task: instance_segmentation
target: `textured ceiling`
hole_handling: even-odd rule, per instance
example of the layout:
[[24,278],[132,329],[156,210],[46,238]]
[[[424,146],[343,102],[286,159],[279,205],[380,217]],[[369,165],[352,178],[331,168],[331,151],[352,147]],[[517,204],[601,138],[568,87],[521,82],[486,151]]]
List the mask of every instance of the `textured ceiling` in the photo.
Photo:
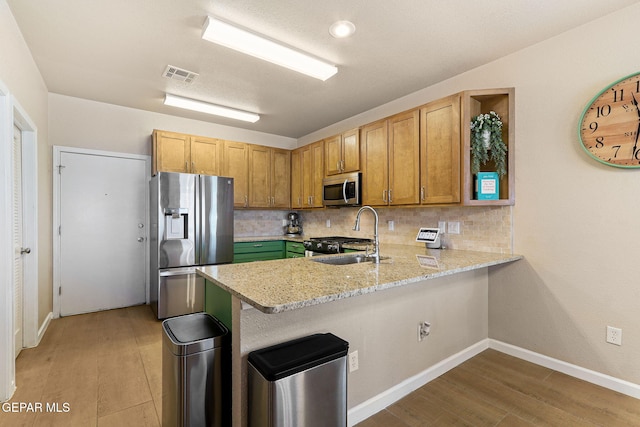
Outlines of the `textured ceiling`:
[[[50,92],[296,138],[451,77],[637,2],[630,0],[477,0],[398,0],[215,0],[7,0]],[[323,82],[204,41],[200,37],[205,17],[210,14],[238,24],[313,54],[339,66],[338,74]],[[252,124],[195,113],[162,105],[165,92],[260,113],[263,118]],[[169,64],[199,73],[199,77],[191,85],[166,79],[161,74]],[[358,29],[352,38],[339,40],[328,35],[329,24],[344,19],[352,21]]]

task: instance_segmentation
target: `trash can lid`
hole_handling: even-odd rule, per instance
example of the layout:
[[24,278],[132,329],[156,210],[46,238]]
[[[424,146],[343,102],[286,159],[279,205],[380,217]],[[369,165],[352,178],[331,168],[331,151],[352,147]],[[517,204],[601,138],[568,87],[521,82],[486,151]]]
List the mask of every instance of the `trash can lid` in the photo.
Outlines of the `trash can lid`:
[[260,372],[263,377],[269,381],[275,381],[342,357],[347,355],[349,343],[330,333],[312,335],[251,352],[248,357],[248,361]]
[[190,354],[214,348],[219,347],[223,344],[223,340],[228,333],[228,329],[216,318],[206,313],[196,313],[167,319],[163,323],[163,329],[168,340],[167,344],[171,347],[173,353],[177,355],[186,354]]

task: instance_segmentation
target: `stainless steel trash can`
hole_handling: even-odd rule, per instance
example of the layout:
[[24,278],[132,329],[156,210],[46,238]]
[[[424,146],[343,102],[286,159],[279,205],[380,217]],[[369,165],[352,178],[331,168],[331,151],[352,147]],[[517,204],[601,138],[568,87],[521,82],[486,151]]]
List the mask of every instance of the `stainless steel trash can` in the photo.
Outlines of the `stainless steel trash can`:
[[163,340],[162,371],[162,427],[220,427],[230,425],[231,408],[230,371],[230,350],[229,331],[219,320],[206,313],[197,313],[166,319],[162,324],[164,333]]
[[347,423],[347,361],[348,343],[331,333],[313,335],[252,352],[248,355],[248,385],[249,427],[345,427]]

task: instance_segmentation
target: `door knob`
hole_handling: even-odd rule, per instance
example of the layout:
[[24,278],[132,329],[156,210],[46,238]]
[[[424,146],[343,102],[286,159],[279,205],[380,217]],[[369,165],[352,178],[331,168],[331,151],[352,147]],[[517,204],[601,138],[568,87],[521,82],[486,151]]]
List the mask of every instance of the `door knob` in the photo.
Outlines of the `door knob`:
[[143,242],[144,240],[144,238],[142,237],[138,237],[137,240],[139,242]]
[[23,254],[30,254],[31,250],[30,248],[21,248],[21,249],[20,253]]

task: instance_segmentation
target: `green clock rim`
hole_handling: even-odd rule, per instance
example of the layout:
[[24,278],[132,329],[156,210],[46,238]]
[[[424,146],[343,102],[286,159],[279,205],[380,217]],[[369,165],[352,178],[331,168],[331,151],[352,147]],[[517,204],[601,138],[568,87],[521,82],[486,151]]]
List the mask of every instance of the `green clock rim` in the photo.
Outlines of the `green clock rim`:
[[615,81],[607,86],[595,95],[586,105],[580,117],[578,125],[578,139],[583,150],[592,158],[601,163],[605,165],[619,168],[624,169],[636,169],[640,168],[640,163],[637,165],[621,165],[608,162],[596,156],[587,149],[582,139],[581,130],[582,124],[585,116],[590,107],[596,99],[617,84],[625,80],[635,76],[639,76],[640,72],[636,72],[621,78]]

